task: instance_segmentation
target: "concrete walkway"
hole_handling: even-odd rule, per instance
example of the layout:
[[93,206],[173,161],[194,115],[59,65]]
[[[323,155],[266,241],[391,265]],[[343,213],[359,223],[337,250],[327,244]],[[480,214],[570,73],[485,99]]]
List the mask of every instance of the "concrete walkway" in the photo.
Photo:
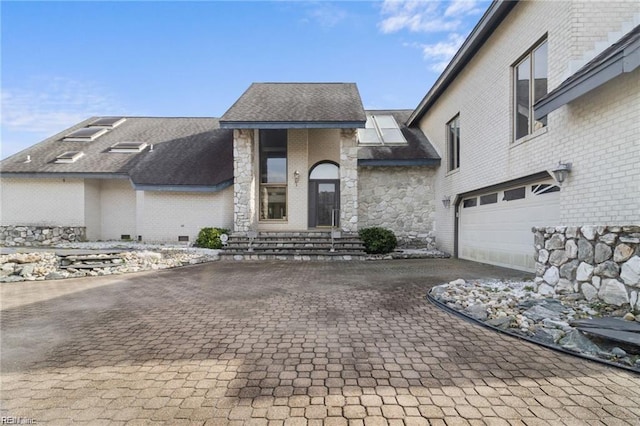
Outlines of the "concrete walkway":
[[401,260],[397,261],[334,263],[214,263],[158,272],[46,282],[1,284],[1,414],[53,425],[84,421],[93,424],[223,424],[291,425],[550,424],[637,425],[640,414],[640,376],[554,352],[474,326],[436,308],[423,298],[431,286],[458,278],[523,278],[523,273],[457,260]]

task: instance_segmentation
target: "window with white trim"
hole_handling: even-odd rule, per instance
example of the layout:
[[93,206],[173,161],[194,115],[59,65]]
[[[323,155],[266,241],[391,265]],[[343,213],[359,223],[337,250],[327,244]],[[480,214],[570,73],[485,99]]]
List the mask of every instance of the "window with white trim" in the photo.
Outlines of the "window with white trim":
[[539,120],[535,120],[533,114],[533,105],[547,93],[548,71],[548,48],[546,39],[532,48],[530,51],[513,66],[514,86],[513,106],[514,110],[513,119],[514,139],[517,140],[532,133],[540,128],[545,127],[547,123],[546,116]]

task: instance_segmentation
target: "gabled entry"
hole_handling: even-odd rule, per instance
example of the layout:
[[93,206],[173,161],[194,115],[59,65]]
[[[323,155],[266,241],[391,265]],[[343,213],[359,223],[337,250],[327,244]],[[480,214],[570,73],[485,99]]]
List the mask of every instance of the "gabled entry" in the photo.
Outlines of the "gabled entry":
[[316,164],[311,169],[309,177],[309,228],[339,226],[340,192],[339,166],[333,162],[325,161]]

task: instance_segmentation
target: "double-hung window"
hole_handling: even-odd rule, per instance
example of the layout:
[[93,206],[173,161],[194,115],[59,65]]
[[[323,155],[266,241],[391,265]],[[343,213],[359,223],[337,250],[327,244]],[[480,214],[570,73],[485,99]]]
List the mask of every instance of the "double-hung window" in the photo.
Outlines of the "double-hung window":
[[447,123],[448,168],[448,172],[460,168],[460,117],[458,113],[452,120]]
[[286,220],[287,216],[287,129],[283,130],[260,130],[260,220]]
[[548,48],[546,39],[532,48],[523,58],[513,66],[514,84],[514,99],[513,103],[514,113],[514,139],[516,140],[532,133],[536,130],[547,125],[547,120],[545,116],[540,120],[535,120],[533,116],[533,105],[547,93],[548,69]]

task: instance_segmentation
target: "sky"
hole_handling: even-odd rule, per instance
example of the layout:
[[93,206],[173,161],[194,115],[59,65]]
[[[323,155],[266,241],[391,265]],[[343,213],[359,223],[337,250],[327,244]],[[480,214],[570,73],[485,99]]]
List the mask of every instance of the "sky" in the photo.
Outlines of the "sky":
[[45,1],[5,1],[0,2],[1,44],[0,82],[1,100],[0,157],[5,158],[90,117],[112,115],[182,117],[220,117],[253,82],[356,82],[366,109],[415,108],[491,3],[478,0],[437,0],[321,1]]

